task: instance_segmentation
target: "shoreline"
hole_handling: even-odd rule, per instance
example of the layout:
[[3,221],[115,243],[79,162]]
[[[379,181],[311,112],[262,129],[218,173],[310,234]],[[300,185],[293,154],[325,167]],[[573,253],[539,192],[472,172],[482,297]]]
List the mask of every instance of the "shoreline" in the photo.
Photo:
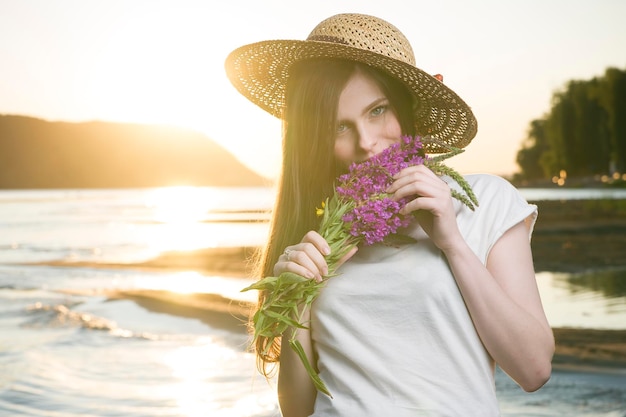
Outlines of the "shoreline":
[[[531,246],[536,273],[537,271],[578,273],[600,268],[626,268],[626,200],[562,200],[529,202],[537,205],[539,214],[532,236]],[[137,263],[110,263],[94,261],[54,261],[37,263],[37,265],[105,268],[126,268],[153,270],[191,270],[207,274],[246,277],[251,276],[254,264],[253,259],[260,248],[252,246],[237,247],[209,248],[192,251],[180,251],[166,252],[155,258]]]
[[131,300],[149,311],[182,317],[197,319],[210,326],[228,331],[246,333],[248,318],[253,305],[243,301],[230,299],[217,294],[203,293],[194,293],[184,294],[161,290],[122,290],[104,293],[108,300]]
[[[210,326],[235,332],[247,333],[247,320],[253,304],[227,298],[214,294],[179,294],[161,290],[128,290],[111,292],[104,295],[110,300],[132,300],[145,309],[155,312],[198,319]],[[553,327],[556,345],[556,350],[553,360],[553,368],[560,370],[604,372],[626,372],[626,329],[622,330],[571,328],[563,328]]]
[[[538,206],[539,215],[531,241],[536,271],[580,273],[595,269],[615,268],[621,270],[626,268],[626,200],[571,200],[567,201],[548,201],[530,202]],[[119,291],[105,295],[111,299],[132,299],[146,309],[171,314],[197,318],[210,325],[235,331],[245,332],[250,304],[224,298],[215,294],[178,294],[161,291]],[[575,328],[553,328],[557,347],[553,362],[554,369],[578,369],[626,370],[626,330],[610,330]],[[50,262],[37,264],[62,267],[125,268],[168,271],[193,270],[203,274],[239,277],[251,277],[252,259],[258,247],[237,247],[232,248],[215,248],[186,252],[165,253],[157,258],[136,264],[109,264],[94,262]],[[619,282],[618,295],[626,295],[626,285]]]
[[626,207],[626,200],[562,200],[530,202],[537,205],[539,214],[532,237],[531,246],[536,271],[565,272],[583,272],[590,269],[607,268],[626,268]]
[[570,328],[553,328],[556,345],[556,350],[552,361],[554,369],[575,370],[591,369],[589,370],[621,371],[626,372],[626,330],[613,330]]
[[22,264],[27,265],[62,267],[74,267],[105,269],[124,269],[162,271],[193,271],[209,275],[217,275],[229,277],[249,277],[253,268],[253,259],[258,248],[245,246],[236,247],[228,247],[210,248],[187,251],[177,251],[165,252],[155,258],[136,263],[117,263],[93,261],[73,261],[59,260]]

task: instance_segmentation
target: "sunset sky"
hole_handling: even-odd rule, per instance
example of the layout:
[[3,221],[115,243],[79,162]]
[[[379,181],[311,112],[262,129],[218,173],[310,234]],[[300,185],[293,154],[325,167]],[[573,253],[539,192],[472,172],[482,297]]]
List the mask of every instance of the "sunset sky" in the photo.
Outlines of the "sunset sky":
[[229,52],[242,44],[269,39],[304,39],[318,22],[336,13],[356,12],[380,16],[398,27],[411,41],[419,68],[444,75],[444,82],[462,96],[474,110],[479,123],[478,135],[467,151],[449,163],[464,173],[479,171],[505,175],[516,171],[515,157],[531,121],[549,111],[552,93],[573,79],[586,79],[602,75],[607,67],[626,68],[626,0],[528,0],[524,1],[466,0],[409,1],[405,0],[321,0],[309,2],[282,0],[265,1],[149,0],[0,0],[0,114],[18,114],[63,121],[117,121],[177,125],[202,131],[262,175],[273,177],[277,173],[280,148],[280,122],[242,98],[228,82],[222,63]]

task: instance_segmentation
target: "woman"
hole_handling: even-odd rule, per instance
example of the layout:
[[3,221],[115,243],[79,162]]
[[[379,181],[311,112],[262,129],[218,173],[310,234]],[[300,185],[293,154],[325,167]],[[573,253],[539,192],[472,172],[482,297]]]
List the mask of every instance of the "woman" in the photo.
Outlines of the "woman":
[[[402,211],[415,214],[415,221],[403,232],[415,242],[393,246],[379,244],[353,250],[343,260],[339,275],[328,280],[305,320],[311,324],[295,334],[334,398],[318,394],[295,352],[276,344],[267,349],[267,339],[260,338],[256,346],[261,371],[267,375],[272,364],[279,362],[278,395],[283,416],[391,415],[396,416],[499,416],[494,384],[495,363],[528,392],[538,389],[550,378],[554,340],[536,286],[529,240],[536,216],[536,206],[527,204],[509,183],[492,175],[466,176],[481,205],[473,212],[452,198],[449,185],[422,164],[401,170],[388,192],[396,199],[411,198]],[[363,161],[398,141],[402,135],[430,135],[446,145],[465,147],[476,134],[476,122],[470,108],[440,81],[417,68],[409,42],[395,27],[380,19],[367,15],[341,14],[322,21],[304,41],[265,41],[239,48],[230,54],[225,65],[230,79],[241,93],[265,110],[284,120],[283,167],[269,241],[260,262],[259,277],[275,275],[288,271],[319,281],[329,271],[324,257],[330,250],[326,241],[314,231],[319,227],[314,208],[333,191],[333,182],[353,162]],[[435,142],[425,144],[425,152],[436,153],[444,150]]]

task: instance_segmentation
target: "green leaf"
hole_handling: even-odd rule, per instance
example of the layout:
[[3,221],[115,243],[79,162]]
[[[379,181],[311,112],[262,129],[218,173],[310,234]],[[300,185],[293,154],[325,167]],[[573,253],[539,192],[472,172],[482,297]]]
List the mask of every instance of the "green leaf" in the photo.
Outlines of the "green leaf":
[[311,365],[302,346],[299,341],[294,338],[288,341],[291,347],[298,355],[305,368],[313,383],[316,389],[325,394],[331,398],[333,398],[331,394],[326,386],[317,373]]
[[292,327],[299,328],[307,328],[301,324],[287,315],[282,314],[275,312],[271,310],[268,310],[264,312],[266,316],[271,318],[277,320],[277,322],[281,322],[286,324]]
[[274,277],[270,276],[271,277],[266,277],[241,290],[241,292],[243,292],[251,290],[265,290],[273,287],[276,282],[278,279],[278,277]]
[[307,278],[305,278],[300,275],[290,272],[284,272],[279,275],[278,280],[279,285],[283,285],[296,283],[303,282],[307,281]]
[[473,211],[478,204],[478,200],[469,184],[462,175],[455,170],[443,164],[441,161],[462,152],[463,150],[457,148],[453,148],[447,145],[432,139],[432,141],[448,149],[453,149],[452,151],[442,155],[425,160],[425,165],[429,167],[436,175],[446,175],[458,183],[467,196],[465,196],[453,189],[451,189],[451,193],[454,198],[460,201]]

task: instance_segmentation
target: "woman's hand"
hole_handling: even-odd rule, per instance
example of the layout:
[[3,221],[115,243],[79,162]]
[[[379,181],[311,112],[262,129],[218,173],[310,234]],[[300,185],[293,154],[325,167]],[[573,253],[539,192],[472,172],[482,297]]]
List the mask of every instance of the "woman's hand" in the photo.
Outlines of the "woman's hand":
[[[317,282],[321,282],[324,276],[328,274],[328,266],[325,257],[330,254],[330,247],[324,238],[318,233],[314,231],[309,231],[298,244],[287,247],[274,266],[274,274],[277,276],[286,271],[291,272],[310,279],[315,279]],[[356,246],[337,263],[341,265],[356,253],[357,249]]]
[[407,197],[412,199],[402,210],[407,213],[414,213],[422,227],[437,247],[443,251],[479,336],[490,355],[500,367],[527,391],[534,391],[543,385],[550,376],[552,356],[554,352],[554,341],[551,329],[544,313],[536,283],[529,238],[529,230],[523,221],[507,230],[496,242],[490,252],[485,265],[465,242],[459,230],[449,186],[424,165],[405,169],[396,175],[394,183],[388,190],[396,200]]
[[419,165],[406,168],[394,176],[394,182],[386,192],[393,193],[393,197],[396,201],[407,197],[412,199],[400,210],[404,214],[413,213],[421,226],[431,239],[435,245],[443,251],[453,248],[464,240],[458,228],[450,189],[448,184],[440,178],[424,165]]

